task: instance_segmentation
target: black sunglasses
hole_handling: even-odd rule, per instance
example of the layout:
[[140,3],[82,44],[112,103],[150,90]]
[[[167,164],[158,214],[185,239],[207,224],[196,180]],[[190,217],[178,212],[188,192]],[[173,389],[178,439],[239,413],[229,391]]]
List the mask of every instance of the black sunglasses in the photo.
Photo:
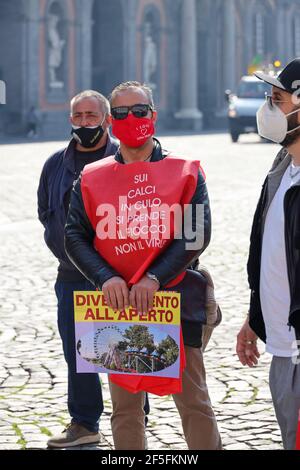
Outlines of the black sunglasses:
[[113,118],[119,120],[126,119],[130,110],[134,116],[138,118],[146,117],[149,111],[153,112],[153,108],[148,104],[135,104],[137,105],[129,106],[125,106],[115,107],[111,109],[111,113]]

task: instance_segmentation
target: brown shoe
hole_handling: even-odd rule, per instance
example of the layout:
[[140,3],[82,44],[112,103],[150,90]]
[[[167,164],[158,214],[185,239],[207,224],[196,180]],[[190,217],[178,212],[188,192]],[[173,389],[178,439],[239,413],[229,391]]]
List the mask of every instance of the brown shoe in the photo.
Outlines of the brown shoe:
[[47,443],[48,447],[53,448],[63,448],[81,445],[88,444],[95,444],[101,442],[101,437],[100,433],[96,432],[91,432],[81,425],[77,423],[70,423],[63,432],[59,435],[54,436],[49,439]]

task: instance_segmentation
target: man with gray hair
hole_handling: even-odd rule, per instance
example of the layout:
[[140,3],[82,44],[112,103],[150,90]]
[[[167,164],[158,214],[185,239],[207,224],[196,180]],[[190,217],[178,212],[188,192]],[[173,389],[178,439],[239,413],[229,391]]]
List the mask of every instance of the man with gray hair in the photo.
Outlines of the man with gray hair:
[[83,444],[96,443],[100,441],[99,426],[99,419],[103,410],[103,402],[100,382],[98,374],[80,374],[76,372],[76,364],[73,297],[73,291],[94,290],[94,286],[88,282],[69,260],[64,250],[64,227],[68,211],[71,192],[74,182],[79,176],[85,165],[114,154],[118,147],[117,142],[111,139],[108,131],[110,124],[110,106],[108,100],[98,92],[91,90],[80,92],[71,101],[70,121],[72,125],[72,138],[67,148],[58,151],[47,160],[42,171],[38,191],[38,211],[39,219],[45,228],[44,237],[47,245],[58,261],[58,271],[55,288],[58,304],[58,328],[62,341],[64,354],[68,367],[68,406],[71,422],[61,435],[51,437],[48,442],[48,447],[63,448]]
[[[152,311],[155,292],[162,289],[179,291],[180,285],[183,293],[181,308],[182,314],[184,310],[183,298],[187,299],[186,306],[187,316],[181,320],[183,342],[181,346],[182,357],[186,356],[186,365],[178,358],[181,376],[175,378],[167,377],[141,377],[130,374],[114,374],[115,368],[109,378],[113,409],[111,420],[115,450],[142,450],[146,449],[145,434],[145,391],[162,395],[172,394],[181,418],[187,445],[190,450],[220,450],[222,445],[220,436],[207,389],[205,369],[201,347],[202,327],[201,313],[192,302],[192,291],[196,293],[196,303],[200,294],[199,277],[195,271],[198,258],[209,244],[211,231],[210,205],[204,175],[199,166],[199,162],[175,156],[164,150],[155,136],[155,125],[157,118],[151,91],[146,85],[133,81],[118,84],[111,94],[112,131],[120,141],[120,147],[115,155],[104,161],[87,166],[74,186],[65,231],[66,252],[72,261],[91,282],[103,292],[106,304],[114,310],[122,312],[130,305],[142,321]],[[186,225],[186,211],[182,211],[180,220],[169,222],[161,211],[159,217],[152,217],[154,207],[156,212],[175,206],[190,206],[193,214],[189,223],[192,234],[191,240],[182,230],[182,236],[175,237],[177,227]],[[109,228],[117,220],[121,221],[117,230],[110,232]],[[194,241],[201,239],[193,248],[187,248],[188,241]],[[118,247],[134,247],[125,251],[119,256]],[[197,207],[203,207],[203,216],[197,217]],[[198,278],[192,290],[191,278]],[[112,215],[106,213],[108,207],[113,207]],[[139,231],[134,233],[130,230],[134,227]],[[162,236],[156,236],[160,228]],[[185,287],[180,283],[184,279]],[[105,235],[102,229],[105,225]]]

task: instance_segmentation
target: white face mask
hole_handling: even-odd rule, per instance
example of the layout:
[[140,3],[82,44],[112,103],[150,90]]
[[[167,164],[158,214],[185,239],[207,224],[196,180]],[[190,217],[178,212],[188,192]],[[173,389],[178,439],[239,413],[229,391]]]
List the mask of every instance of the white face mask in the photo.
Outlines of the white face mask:
[[291,133],[300,128],[300,125],[294,129],[288,131],[288,121],[287,117],[300,111],[298,109],[296,110],[286,115],[285,115],[277,105],[270,106],[267,100],[259,109],[257,113],[257,121],[258,131],[259,135],[263,137],[276,143],[280,143],[283,142],[287,135]]

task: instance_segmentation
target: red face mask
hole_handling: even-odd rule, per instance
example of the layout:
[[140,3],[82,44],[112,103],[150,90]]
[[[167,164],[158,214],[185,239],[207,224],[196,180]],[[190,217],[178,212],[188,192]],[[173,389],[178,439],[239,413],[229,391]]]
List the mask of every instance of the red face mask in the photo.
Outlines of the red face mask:
[[112,119],[112,131],[115,136],[124,144],[129,147],[138,148],[145,144],[147,140],[153,136],[155,132],[155,129],[153,119],[147,118],[136,118],[133,114],[129,114],[127,118],[120,120],[116,119]]

